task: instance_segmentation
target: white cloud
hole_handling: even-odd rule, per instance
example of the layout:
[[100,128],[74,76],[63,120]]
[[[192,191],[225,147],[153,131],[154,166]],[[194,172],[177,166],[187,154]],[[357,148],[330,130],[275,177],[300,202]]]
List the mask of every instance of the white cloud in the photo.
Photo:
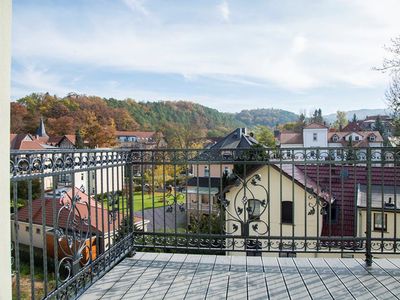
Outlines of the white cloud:
[[150,15],[149,14],[149,12],[144,5],[144,1],[142,0],[122,0],[125,5],[129,7],[132,11],[141,13],[142,14],[146,16]]
[[[119,13],[106,20],[101,14],[92,13],[89,24],[95,26],[85,26],[85,22],[75,26],[72,22],[63,28],[60,24],[57,10],[52,14],[38,11],[15,15],[13,50],[13,59],[31,61],[48,61],[94,69],[99,67],[120,71],[142,71],[161,74],[179,74],[189,81],[207,77],[216,80],[229,81],[239,85],[270,86],[292,92],[301,93],[317,88],[331,87],[342,84],[357,87],[384,86],[386,77],[378,72],[373,72],[371,68],[380,64],[385,54],[382,46],[399,33],[400,19],[393,16],[400,10],[399,2],[388,1],[383,4],[372,1],[342,1],[334,3],[348,14],[313,11],[293,12],[293,18],[268,18],[266,11],[252,11],[253,16],[247,18],[242,15],[234,23],[224,24],[220,22],[202,22],[180,18],[178,22],[171,22],[172,17],[169,11],[157,11],[160,18],[165,17],[169,22],[152,22],[146,18],[138,22],[131,14]],[[48,71],[28,68],[24,75],[28,85],[40,87],[53,86],[59,90],[65,89],[61,78],[55,77],[46,78]],[[149,13],[141,0],[122,0],[132,10],[148,17]],[[216,7],[224,22],[230,21],[230,10],[228,1],[223,1]],[[389,18],[384,18],[385,12]],[[149,95],[148,91],[142,95]]]
[[[30,64],[22,67],[20,71],[14,71],[12,75],[13,91],[13,95],[19,97],[27,94],[33,92],[47,92],[54,93],[60,95],[64,95],[72,91],[62,84],[62,79],[60,76],[48,71],[47,69],[39,68],[34,65]],[[16,86],[16,89],[13,87]]]
[[228,2],[225,0],[223,0],[218,6],[217,4],[217,8],[221,16],[224,21],[228,22],[230,17],[230,10]]
[[307,39],[303,36],[301,35],[297,35],[293,40],[292,49],[295,54],[297,54],[301,53],[306,49],[307,45]]

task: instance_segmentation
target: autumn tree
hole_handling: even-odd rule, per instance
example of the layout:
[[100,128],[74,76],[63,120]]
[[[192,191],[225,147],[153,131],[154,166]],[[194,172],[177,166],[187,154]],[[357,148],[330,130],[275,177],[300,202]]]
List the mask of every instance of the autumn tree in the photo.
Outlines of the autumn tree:
[[85,122],[81,129],[82,136],[88,143],[89,148],[104,147],[110,147],[116,144],[115,128],[115,124],[112,119],[108,120],[108,124],[101,125],[94,112],[86,111]]
[[28,112],[25,106],[19,103],[13,102],[11,104],[11,133],[24,133],[25,131],[24,119],[28,116]]
[[46,121],[46,125],[47,134],[51,136],[60,136],[70,134],[74,134],[75,128],[76,125],[73,117],[67,116],[62,116],[58,118],[48,118]]

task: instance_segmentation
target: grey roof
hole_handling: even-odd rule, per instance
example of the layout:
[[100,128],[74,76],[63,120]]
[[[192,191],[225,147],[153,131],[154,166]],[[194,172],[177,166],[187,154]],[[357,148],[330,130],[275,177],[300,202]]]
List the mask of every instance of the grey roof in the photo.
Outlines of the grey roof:
[[[382,202],[385,209],[396,209],[400,210],[400,187],[394,186],[371,185],[371,208],[382,208]],[[366,204],[367,186],[365,185],[359,185],[357,191],[357,206],[365,208]]]
[[213,150],[226,149],[248,149],[252,146],[259,143],[253,137],[248,134],[246,128],[237,128],[211,147],[209,148]]
[[36,132],[36,135],[40,137],[48,137],[47,133],[46,132],[44,122],[42,117],[40,120],[40,123],[39,127]]

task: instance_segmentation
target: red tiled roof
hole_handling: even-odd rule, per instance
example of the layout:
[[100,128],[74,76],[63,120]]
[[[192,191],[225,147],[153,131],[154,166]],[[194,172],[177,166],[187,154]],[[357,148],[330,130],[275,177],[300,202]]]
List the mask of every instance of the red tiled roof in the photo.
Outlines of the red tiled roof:
[[357,122],[350,122],[341,130],[344,132],[348,132],[361,131],[362,129],[360,125],[361,122],[359,121],[355,121]]
[[[324,189],[335,198],[335,202],[339,209],[339,216],[337,222],[329,226],[328,220],[324,220],[322,231],[322,236],[342,236],[356,236],[354,225],[355,219],[355,200],[358,184],[367,184],[367,171],[365,166],[353,166],[323,165],[318,166],[314,165],[310,165],[306,167],[303,165],[297,165],[298,168],[307,174],[307,176],[317,182],[320,187]],[[372,167],[371,176],[371,182],[373,185],[394,186],[399,185],[400,179],[400,167]]]
[[16,150],[41,150],[45,149],[38,141],[34,140],[32,141],[23,141],[20,145],[20,147]]
[[21,143],[23,143],[25,138],[26,139],[30,141],[34,140],[33,139],[32,136],[28,134],[10,134],[10,148],[12,149],[19,150],[21,146]]
[[381,135],[378,131],[338,131],[334,132],[328,132],[328,141],[333,142],[332,139],[335,134],[339,138],[337,142],[347,146],[348,142],[344,140],[345,137],[352,134],[352,133],[356,133],[358,135],[362,136],[362,140],[358,141],[353,140],[353,147],[368,147],[370,142],[368,139],[371,135],[375,135],[375,141],[373,142],[383,142],[383,139]]
[[325,125],[318,123],[312,123],[308,124],[308,125],[303,128],[305,129],[327,129],[329,128]]
[[280,144],[303,144],[303,137],[302,133],[287,132],[283,132],[280,134],[279,141],[280,139]]
[[[96,227],[100,233],[101,232],[105,233],[114,231],[114,225],[117,229],[119,227],[118,222],[121,222],[123,218],[121,214],[115,216],[114,222],[111,213],[106,208],[102,209],[100,204],[95,201],[92,197],[90,201],[88,195],[75,188],[74,196],[78,196],[81,198],[77,203],[74,218],[77,221],[82,220],[80,227],[81,230],[87,230],[89,229],[88,225],[85,225],[84,220],[88,218],[90,211],[90,225],[92,232],[96,232]],[[43,212],[42,202],[44,201],[46,224],[45,226],[54,227],[56,221],[53,217],[53,205],[55,205],[56,214],[59,214],[58,222],[58,226],[64,229],[71,229],[71,224],[68,225],[68,220],[71,220],[70,211],[63,205],[66,204],[71,203],[72,193],[72,189],[70,189],[63,198],[52,198],[36,199],[32,201],[32,222],[35,224],[42,224],[42,210]],[[29,222],[29,207],[26,206],[18,210],[18,220],[22,222]],[[143,221],[140,217],[135,217],[135,223]],[[74,223],[72,226],[76,226]]]

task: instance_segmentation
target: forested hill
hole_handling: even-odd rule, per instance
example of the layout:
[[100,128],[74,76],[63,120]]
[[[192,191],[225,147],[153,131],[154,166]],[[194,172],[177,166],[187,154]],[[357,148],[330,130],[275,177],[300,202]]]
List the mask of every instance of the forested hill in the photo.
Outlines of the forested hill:
[[174,125],[178,127],[182,126],[191,128],[194,130],[199,129],[206,130],[207,136],[219,136],[225,134],[232,129],[238,127],[245,125],[236,119],[234,114],[218,112],[218,110],[206,107],[192,102],[184,101],[170,101],[148,102],[137,102],[129,99],[127,100],[106,99],[105,101],[109,107],[122,109],[127,111],[135,120],[139,124],[141,129],[148,130],[162,130],[167,127]]
[[93,145],[102,146],[107,146],[115,140],[115,130],[148,130],[161,131],[169,141],[174,141],[179,145],[187,145],[188,141],[203,137],[209,137],[222,136],[238,127],[253,127],[257,125],[266,125],[270,127],[298,119],[295,114],[282,110],[270,109],[245,110],[237,114],[225,113],[192,102],[182,101],[138,102],[130,99],[122,100],[99,98],[101,97],[71,94],[61,98],[47,94],[32,94],[11,103],[11,133],[35,133],[41,116],[44,120],[48,134],[55,135],[74,134],[79,130],[82,136]]
[[270,108],[266,109],[243,110],[239,113],[236,114],[236,119],[244,123],[249,127],[261,125],[268,126],[272,128],[278,124],[282,124],[290,122],[298,121],[299,116],[294,113],[285,110]]

